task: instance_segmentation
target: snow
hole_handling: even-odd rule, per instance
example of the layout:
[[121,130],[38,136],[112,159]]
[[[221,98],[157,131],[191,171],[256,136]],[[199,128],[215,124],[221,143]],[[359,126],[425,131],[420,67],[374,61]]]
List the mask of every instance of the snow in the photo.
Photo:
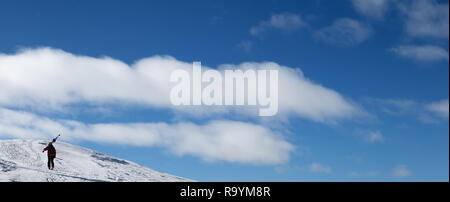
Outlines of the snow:
[[84,148],[58,141],[54,145],[57,151],[57,157],[55,160],[55,166],[54,170],[48,170],[47,165],[47,153],[42,153],[42,149],[48,144],[48,141],[42,140],[0,140],[0,182],[97,182],[125,182],[129,181],[134,182],[179,182],[192,181],[187,179],[155,171],[141,165],[125,160],[109,156]]

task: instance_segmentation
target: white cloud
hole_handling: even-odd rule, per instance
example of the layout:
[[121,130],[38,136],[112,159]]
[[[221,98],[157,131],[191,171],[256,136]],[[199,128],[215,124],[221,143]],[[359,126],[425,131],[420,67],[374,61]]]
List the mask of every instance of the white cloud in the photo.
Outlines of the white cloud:
[[444,50],[444,49],[437,46],[425,45],[427,46],[414,46],[410,45],[412,46],[399,46],[391,49],[391,51],[403,57],[409,58],[420,61],[430,61],[447,60],[449,59],[449,55],[448,51]]
[[295,69],[279,65],[275,63],[267,62],[265,63],[243,63],[237,66],[235,65],[223,65],[218,68],[221,69],[240,69],[244,71],[251,69],[260,69],[267,68],[279,70],[279,114],[299,116],[321,122],[332,122],[337,119],[347,118],[352,117],[366,115],[360,108],[349,101],[338,93],[315,83],[304,77],[303,73],[297,68]]
[[189,65],[178,61],[170,57],[162,57],[158,56],[141,60],[131,67],[120,61],[110,58],[97,58],[82,56],[78,56],[59,50],[48,48],[40,48],[38,49],[27,49],[13,55],[0,55],[0,81],[1,85],[0,98],[0,104],[19,106],[36,106],[49,108],[84,101],[96,103],[115,102],[113,101],[140,103],[149,105],[167,107],[170,103],[166,92],[169,92],[169,77],[170,71],[179,68],[188,68]]
[[449,99],[445,100],[439,101],[438,102],[434,102],[430,104],[427,105],[427,109],[434,113],[435,113],[440,116],[448,119],[449,117]]
[[371,143],[379,142],[383,142],[384,141],[384,137],[381,132],[377,131],[371,131],[373,132],[369,132],[366,137],[366,140]]
[[406,165],[398,165],[393,171],[393,175],[396,177],[408,177],[412,175],[412,171],[411,171],[408,169],[407,169]]
[[333,171],[332,170],[330,167],[322,165],[318,163],[313,163],[309,165],[309,171],[315,173],[324,173],[329,174]]
[[334,21],[332,25],[321,29],[315,32],[315,37],[320,40],[333,44],[350,46],[359,44],[368,39],[373,33],[372,29],[367,25],[355,20],[348,18],[341,18]]
[[274,29],[285,31],[293,31],[298,29],[304,26],[306,26],[306,24],[300,16],[295,14],[285,13],[286,14],[282,14],[272,15],[270,19],[269,20],[260,22],[259,24],[251,28],[250,31],[251,35],[256,36],[258,36],[265,32],[269,30]]
[[[91,105],[124,105],[131,104],[146,107],[169,109],[179,112],[193,111],[200,114],[225,114],[233,111],[233,107],[174,107],[170,102],[170,90],[175,84],[169,81],[172,70],[183,69],[191,73],[193,64],[180,61],[168,56],[157,56],[141,59],[132,65],[128,65],[118,60],[106,57],[100,58],[74,55],[63,51],[50,48],[39,48],[37,49],[27,49],[12,55],[0,55],[0,106],[20,108],[32,107],[33,109],[48,110],[60,110],[72,104],[87,103]],[[251,68],[257,69],[268,68],[279,70],[279,116],[292,115],[323,122],[346,118],[350,118],[363,114],[362,110],[337,92],[315,83],[304,77],[301,70],[283,66],[270,62],[262,63],[245,63],[238,65],[222,65],[218,68],[246,69]],[[248,108],[244,109],[240,108],[236,112],[257,117],[257,113]],[[211,68],[203,67],[205,71]]]
[[416,113],[418,112],[420,108],[420,104],[417,102],[412,100],[406,99],[374,99],[370,98],[366,100],[370,103],[371,103],[375,104],[381,107],[381,111],[388,114],[393,115],[403,115],[407,114],[408,115],[412,113]]
[[449,7],[448,3],[444,3],[440,4],[433,0],[415,0],[413,1],[400,1],[399,6],[400,11],[406,16],[406,30],[409,35],[415,37],[428,37],[437,38],[448,39],[449,35]]
[[356,129],[354,133],[365,141],[365,142],[370,143],[379,143],[384,142],[385,138],[383,134],[379,131],[372,131],[368,130]]
[[391,0],[352,0],[353,7],[357,10],[356,11],[362,15],[366,16],[370,18],[379,19],[383,19],[386,12],[387,12],[390,1]]
[[412,100],[402,99],[367,99],[368,102],[377,105],[384,113],[395,116],[410,117],[416,118],[423,123],[429,124],[432,123],[438,123],[442,121],[442,117],[448,119],[448,99],[429,103],[424,103]]
[[183,122],[171,124],[165,123],[95,124],[86,124],[71,120],[55,120],[30,113],[0,108],[0,138],[44,138],[48,139],[57,132],[61,132],[66,140],[76,141],[78,140],[105,143],[150,147],[155,146],[164,148],[177,155],[190,155],[199,157],[206,161],[222,161],[266,165],[282,164],[288,162],[290,154],[293,150],[293,146],[282,138],[279,134],[263,126],[247,123],[231,121],[212,121],[202,125],[187,122]]
[[355,171],[352,171],[348,173],[348,176],[351,177],[360,177],[360,174],[359,173]]

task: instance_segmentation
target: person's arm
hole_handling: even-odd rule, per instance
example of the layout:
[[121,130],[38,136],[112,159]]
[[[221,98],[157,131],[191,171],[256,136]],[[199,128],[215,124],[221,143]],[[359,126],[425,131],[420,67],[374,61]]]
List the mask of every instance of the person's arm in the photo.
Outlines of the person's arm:
[[44,148],[42,152],[44,152],[48,150],[48,147]]

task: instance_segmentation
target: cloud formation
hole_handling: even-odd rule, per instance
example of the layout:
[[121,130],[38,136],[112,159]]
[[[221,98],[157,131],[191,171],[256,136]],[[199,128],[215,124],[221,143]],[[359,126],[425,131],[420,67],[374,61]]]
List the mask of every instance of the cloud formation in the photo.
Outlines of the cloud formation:
[[57,130],[64,134],[63,138],[72,141],[88,141],[100,143],[149,147],[163,147],[172,153],[180,156],[187,155],[195,156],[209,162],[216,161],[222,161],[263,165],[272,165],[285,163],[289,161],[289,157],[294,148],[291,144],[284,140],[282,136],[271,130],[262,126],[248,123],[229,121],[212,121],[202,125],[189,122],[169,123],[129,123],[87,124],[71,120],[52,119],[26,112],[0,108],[0,138],[18,138],[37,139],[42,138],[49,139]]
[[408,45],[404,46],[400,46],[392,48],[391,51],[403,57],[412,59],[420,61],[431,61],[448,60],[449,58],[449,52],[440,47],[429,45],[421,46]]
[[363,23],[353,19],[347,18],[342,18],[334,21],[332,25],[322,28],[314,33],[315,38],[326,42],[331,44],[338,45],[350,46],[359,44],[363,42],[369,38],[373,33],[372,29],[367,25]]
[[406,18],[405,26],[407,34],[414,37],[420,37],[448,39],[449,35],[449,7],[448,3],[444,3],[440,4],[434,0],[415,0],[413,1],[403,1],[399,2],[398,6],[401,12]]
[[362,15],[363,15],[370,18],[377,19],[383,19],[386,12],[387,12],[390,2],[390,0],[352,0],[352,4],[356,11]]
[[[169,56],[156,56],[142,59],[131,65],[126,64],[118,60],[107,57],[99,58],[75,55],[61,50],[50,48],[38,48],[36,49],[26,49],[11,55],[0,54],[0,106],[23,108],[30,107],[43,110],[60,110],[69,105],[83,103],[103,105],[123,105],[132,104],[136,106],[167,109],[177,112],[190,111],[186,108],[173,106],[170,102],[170,90],[175,84],[170,82],[170,75],[176,68],[192,72],[192,63],[183,62]],[[238,65],[221,65],[218,69],[239,69],[244,71],[250,68],[257,70],[269,68],[279,70],[279,116],[297,116],[322,122],[355,117],[361,114],[362,110],[337,92],[315,83],[304,77],[300,69],[283,66],[270,62],[262,63],[245,63]],[[194,109],[195,113],[206,114],[226,114],[233,110],[248,116],[257,116],[256,112],[248,109],[225,107],[221,106],[215,107],[202,106]],[[211,68],[203,67],[204,72]]]
[[354,132],[355,135],[359,137],[364,141],[368,143],[380,143],[384,142],[385,138],[383,134],[380,131],[376,130],[370,130],[360,129],[356,129]]
[[255,26],[250,29],[250,34],[254,36],[258,36],[264,33],[269,30],[273,30],[292,31],[296,30],[307,25],[307,24],[299,15],[287,13],[283,13],[285,14],[280,14],[272,15],[268,20],[260,22],[259,24]]
[[407,177],[412,176],[412,171],[411,171],[408,169],[407,169],[406,165],[398,165],[393,171],[393,175],[396,177]]
[[315,173],[322,173],[329,174],[333,171],[332,170],[330,167],[322,165],[322,164],[314,162],[315,163],[310,164],[309,167],[309,171]]
[[367,141],[371,143],[382,142],[384,141],[384,137],[380,131],[372,131],[368,133],[367,134],[365,138],[366,140]]
[[438,101],[430,102],[425,102],[425,103],[412,100],[404,99],[367,99],[366,102],[373,104],[379,108],[381,112],[394,116],[399,117],[412,117],[417,118],[417,120],[423,123],[436,123],[448,118],[448,99]]
[[426,106],[428,110],[429,110],[444,118],[449,118],[449,99],[445,100],[444,100],[431,103]]

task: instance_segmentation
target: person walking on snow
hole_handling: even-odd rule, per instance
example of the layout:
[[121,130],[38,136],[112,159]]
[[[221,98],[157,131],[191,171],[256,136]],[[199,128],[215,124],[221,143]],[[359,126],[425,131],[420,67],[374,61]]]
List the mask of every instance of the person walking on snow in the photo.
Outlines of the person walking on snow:
[[48,161],[47,165],[50,170],[53,170],[54,166],[54,160],[56,157],[56,150],[54,146],[53,145],[54,141],[55,143],[57,139],[60,135],[57,136],[57,137],[52,140],[53,141],[49,143],[47,147],[44,148],[42,152],[43,152],[47,151]]

